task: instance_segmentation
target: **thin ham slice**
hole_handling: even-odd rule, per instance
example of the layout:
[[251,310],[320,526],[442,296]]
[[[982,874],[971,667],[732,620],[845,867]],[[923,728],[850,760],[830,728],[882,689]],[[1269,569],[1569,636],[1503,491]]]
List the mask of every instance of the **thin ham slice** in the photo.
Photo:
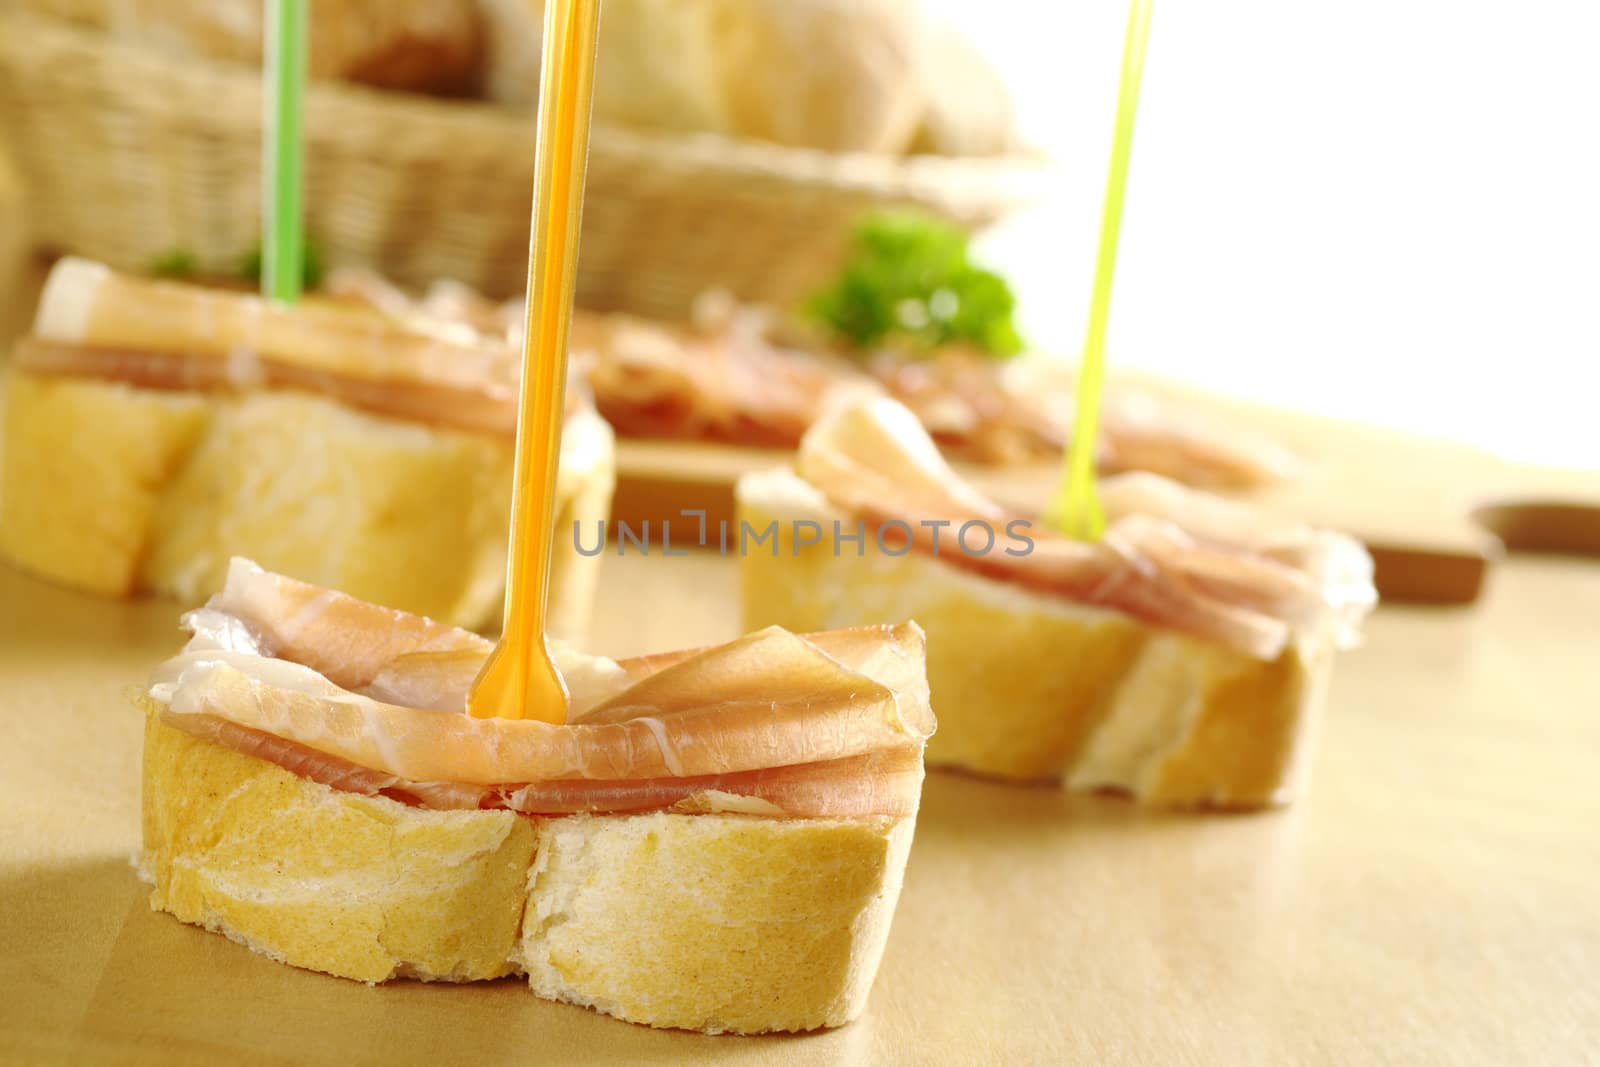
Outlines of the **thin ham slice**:
[[[912,412],[891,400],[879,399],[834,412],[815,425],[800,445],[796,471],[835,505],[886,532],[890,523],[918,549],[957,567],[1074,601],[1114,609],[1156,625],[1183,630],[1265,660],[1275,659],[1294,639],[1314,643],[1326,635],[1342,646],[1358,639],[1360,621],[1375,603],[1370,558],[1353,538],[1272,517],[1250,507],[1189,489],[1148,473],[1105,479],[1104,496],[1111,524],[1101,541],[1072,541],[1030,516],[1013,516],[968,485],[946,464]],[[938,552],[936,523],[951,531],[969,522],[982,523],[995,531],[995,548],[979,555],[951,547],[950,533]],[[1031,546],[1024,548],[1004,536],[1018,519],[1026,519]]]
[[172,353],[224,361],[257,359],[360,380],[424,382],[478,389],[492,384],[514,392],[518,365],[504,339],[485,337],[460,326],[403,320],[362,307],[310,299],[291,306],[264,300],[252,294],[125,275],[89,261],[69,257],[57,262],[45,286],[34,328],[35,337],[60,344],[141,352]]
[[[698,299],[690,325],[670,325],[620,314],[579,313],[575,318],[572,347],[576,363],[591,384],[599,411],[625,436],[721,442],[749,446],[795,448],[812,423],[834,408],[868,394],[892,396],[912,410],[940,447],[959,459],[995,466],[1054,461],[1071,435],[1072,382],[1059,361],[1033,356],[1003,363],[955,346],[932,353],[875,352],[862,359],[843,357],[811,337],[789,336],[761,309],[738,305],[724,293],[708,292]],[[1097,464],[1105,472],[1147,470],[1197,486],[1244,488],[1293,478],[1301,464],[1290,451],[1263,435],[1195,415],[1135,391],[1113,390],[1103,404]],[[382,309],[391,315],[442,318],[517,342],[521,326],[521,301],[494,304],[457,283],[438,283],[417,300],[370,272],[345,270],[331,277],[328,290],[340,298]]]
[[[937,443],[952,456],[996,466],[1050,461],[1059,456],[1071,436],[1075,397],[1072,380],[1061,362],[1030,355],[1002,364],[965,349],[950,349],[926,357],[886,351],[873,356],[867,365],[892,396],[912,410]],[[1291,479],[1301,467],[1297,457],[1269,437],[1182,410],[1129,389],[1111,389],[1103,399],[1096,460],[1101,472],[1150,471],[1197,487],[1246,488]]]
[[783,817],[898,817],[914,813],[922,774],[921,745],[913,744],[825,762],[777,767],[729,774],[611,781],[580,779],[489,785],[434,781],[419,782],[376,771],[220,717],[178,715],[165,711],[163,721],[199,738],[272,762],[295,774],[345,792],[383,796],[426,807],[444,810],[506,809],[529,815],[616,814],[668,809],[699,813],[734,811]]
[[[725,302],[720,312],[700,315],[700,327],[674,326],[624,314],[574,313],[571,344],[575,369],[589,384],[601,414],[625,435],[636,437],[707,441],[759,447],[793,448],[810,424],[840,398],[878,390],[872,378],[845,359],[781,347],[767,340],[765,315]],[[460,324],[520,347],[522,302],[494,304],[457,283],[439,282],[416,299],[369,271],[344,269],[331,276],[325,291],[338,299],[403,318],[417,317]]]
[[[350,407],[411,421],[512,438],[516,427],[520,351],[504,335],[426,314],[394,310],[381,301],[365,303],[312,296],[289,308],[246,293],[124,275],[88,261],[69,257],[57,262],[45,287],[32,336],[17,345],[15,366],[30,373],[124,382],[141,388],[179,390],[282,388],[322,394]],[[568,392],[568,415],[586,406],[580,390]]]
[[713,332],[679,330],[624,315],[579,315],[574,328],[572,349],[586,373],[600,413],[621,432],[629,436],[714,441],[748,446],[792,448],[815,419],[847,398],[879,391],[870,378],[841,359],[772,346],[751,328],[730,327]]
[[[745,809],[792,816],[904,814],[915,809],[921,774],[921,748],[934,726],[922,664],[922,634],[913,623],[798,636],[774,627],[713,648],[619,662],[557,649],[573,698],[569,723],[473,718],[465,713],[466,691],[490,647],[478,636],[273,574],[236,559],[223,591],[186,619],[193,635],[184,652],[159,668],[150,693],[171,725],[267,759],[336,788],[401,797],[431,806],[501,807],[538,814],[668,809],[721,810],[729,797]],[[404,693],[415,702],[407,706],[382,699]]]
[[230,355],[189,351],[150,351],[131,348],[63,343],[31,337],[17,343],[13,365],[28,373],[121,382],[144,389],[202,391],[272,388],[291,389],[326,396],[350,408],[428,425],[510,437],[514,434],[517,407],[513,388],[494,382],[437,381],[324,370],[240,350]]

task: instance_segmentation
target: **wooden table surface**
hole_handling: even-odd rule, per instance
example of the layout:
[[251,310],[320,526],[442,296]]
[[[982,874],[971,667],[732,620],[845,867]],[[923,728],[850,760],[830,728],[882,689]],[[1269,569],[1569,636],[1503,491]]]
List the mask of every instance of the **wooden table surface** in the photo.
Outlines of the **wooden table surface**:
[[[230,1063],[651,1062],[744,1063],[1577,1063],[1600,1055],[1600,693],[1600,564],[1520,557],[1499,570],[1483,603],[1472,609],[1384,608],[1371,620],[1368,642],[1337,668],[1308,798],[1290,810],[1250,816],[1150,816],[1117,799],[1001,786],[944,774],[930,775],[899,913],[866,1016],[841,1031],[801,1037],[721,1038],[650,1030],[535,998],[516,980],[460,988],[403,982],[376,989],[282,966],[149,909],[128,860],[138,844],[139,717],[122,695],[180,641],[172,603],[113,603],[59,590],[0,566],[0,1062]],[[732,636],[735,581],[730,560],[607,558],[599,606],[598,649],[620,654]]]
[[[1485,599],[1471,609],[1383,607],[1369,623],[1367,644],[1337,668],[1309,795],[1293,809],[1252,816],[1150,816],[1121,801],[931,774],[895,926],[866,1016],[843,1030],[794,1038],[718,1038],[650,1030],[535,998],[516,980],[460,988],[401,982],[376,989],[281,966],[150,910],[128,861],[138,844],[139,717],[122,695],[181,642],[171,602],[112,603],[53,588],[0,565],[0,1064],[575,1063],[831,1064],[892,1063],[1410,1063],[1557,1064],[1600,1061],[1600,563],[1518,556],[1493,572]],[[735,634],[735,578],[729,560],[607,558],[595,627],[597,651],[623,654],[723,639]],[[2,338],[24,323],[39,272],[0,269],[0,328]]]

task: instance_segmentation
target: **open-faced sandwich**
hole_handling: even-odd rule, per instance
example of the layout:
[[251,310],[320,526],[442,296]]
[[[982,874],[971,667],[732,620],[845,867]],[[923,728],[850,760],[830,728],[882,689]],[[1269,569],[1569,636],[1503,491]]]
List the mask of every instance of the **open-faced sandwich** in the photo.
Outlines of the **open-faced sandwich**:
[[795,468],[746,476],[738,486],[744,624],[814,629],[915,618],[927,631],[929,684],[941,728],[929,751],[930,762],[1013,780],[1058,780],[1073,788],[1122,790],[1152,805],[1251,808],[1290,800],[1336,650],[1355,643],[1361,621],[1375,602],[1370,559],[1358,542],[1141,473],[1107,478],[1100,491],[1110,527],[1098,542],[1073,541],[1030,516],[1008,512],[960,480],[908,409],[879,398],[826,415],[805,435]]
[[[847,397],[889,395],[909,407],[942,448],[959,460],[988,468],[1056,462],[1070,434],[1073,378],[1061,360],[1035,353],[997,360],[968,344],[944,344],[931,349],[842,347],[759,308],[740,305],[723,292],[704,293],[689,324],[670,324],[619,313],[575,312],[571,343],[575,372],[588,382],[599,411],[621,437],[711,442],[759,448],[794,449],[813,422]],[[1222,488],[1247,488],[1292,478],[1300,463],[1286,448],[1259,434],[1182,410],[1144,393],[1122,390],[1105,397],[1097,458],[1102,471],[1147,470],[1190,484]],[[458,284],[441,283],[416,300],[368,272],[343,270],[329,278],[328,292],[402,314],[417,313],[458,321],[517,341],[522,322],[521,301],[496,305]]]
[[[109,596],[149,590],[196,602],[221,583],[231,556],[242,553],[295,576],[467,626],[498,626],[503,597],[519,360],[502,337],[484,337],[466,327],[314,298],[286,307],[240,292],[131,277],[70,257],[59,262],[48,279],[32,335],[17,345],[10,380],[0,472],[0,552],[40,576]],[[605,519],[615,478],[612,431],[576,392],[570,396],[557,491],[560,529]],[[550,596],[555,632],[576,637],[586,624],[597,560],[582,558],[567,537],[558,537]]]
[[565,724],[468,716],[466,695],[491,646],[477,635],[262,571],[236,559],[221,592],[184,618],[193,638],[138,698],[146,712],[142,873],[154,886],[152,905],[289,964],[372,983],[399,977],[461,982],[525,972],[535,993],[653,1026],[744,1032],[840,1026],[861,1012],[889,931],[919,804],[924,742],[932,730],[920,631],[912,624],[799,635],[771,627],[718,647],[616,661],[556,646],[572,702]]

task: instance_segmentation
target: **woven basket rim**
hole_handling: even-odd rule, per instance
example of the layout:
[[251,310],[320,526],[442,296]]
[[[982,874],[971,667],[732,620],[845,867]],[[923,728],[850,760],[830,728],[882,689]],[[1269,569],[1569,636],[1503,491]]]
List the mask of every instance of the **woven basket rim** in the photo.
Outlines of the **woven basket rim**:
[[[587,305],[677,319],[705,287],[725,287],[750,300],[788,306],[836,272],[850,229],[865,211],[910,207],[972,231],[1048,198],[1053,167],[1038,153],[984,159],[844,154],[697,134],[596,127],[591,142],[587,198],[578,284]],[[255,237],[260,210],[262,77],[249,62],[181,61],[93,30],[33,15],[0,11],[0,137],[13,138],[19,176],[33,201],[30,229],[36,242],[138,270],[180,247],[209,269],[231,266]],[[366,263],[413,285],[451,276],[497,296],[519,291],[526,279],[527,228],[536,130],[533,111],[484,102],[442,99],[324,81],[308,87],[306,123],[307,226],[324,244],[329,263]]]
[[[730,177],[738,175],[887,196],[921,194],[959,201],[974,199],[1020,203],[1041,197],[1054,166],[1043,153],[1029,150],[991,157],[901,156],[861,152],[837,152],[699,132],[675,133],[597,123],[591,135],[591,153],[683,170],[714,170]],[[92,53],[99,62],[126,70],[128,84],[140,84],[144,71],[158,78],[228,82],[232,93],[260,92],[261,77],[254,67],[200,56],[176,64],[164,53],[115,39],[105,33],[32,13],[0,11],[0,53],[26,47],[36,63],[41,51],[68,50]],[[306,86],[307,138],[322,140],[329,130],[349,130],[344,123],[317,123],[317,115],[367,113],[377,123],[407,121],[444,126],[478,125],[495,138],[531,143],[534,136],[533,111],[480,100],[443,98],[324,80]],[[404,143],[388,143],[385,149],[398,159],[407,155]],[[135,107],[137,94],[130,93],[124,103]]]

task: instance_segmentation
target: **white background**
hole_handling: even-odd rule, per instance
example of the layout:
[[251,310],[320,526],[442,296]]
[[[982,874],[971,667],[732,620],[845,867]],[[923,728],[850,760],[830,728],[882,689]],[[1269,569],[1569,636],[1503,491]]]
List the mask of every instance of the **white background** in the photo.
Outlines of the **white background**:
[[[1411,0],[1156,0],[1131,172],[1108,353],[1113,365],[1144,368],[1255,398],[1465,440],[1535,463],[1600,466],[1600,0],[1452,3]],[[1026,132],[1064,163],[1057,202],[992,236],[983,250],[1016,277],[1030,340],[1075,355],[1081,340],[1127,7],[1121,0],[942,0],[945,7],[1009,72]]]

